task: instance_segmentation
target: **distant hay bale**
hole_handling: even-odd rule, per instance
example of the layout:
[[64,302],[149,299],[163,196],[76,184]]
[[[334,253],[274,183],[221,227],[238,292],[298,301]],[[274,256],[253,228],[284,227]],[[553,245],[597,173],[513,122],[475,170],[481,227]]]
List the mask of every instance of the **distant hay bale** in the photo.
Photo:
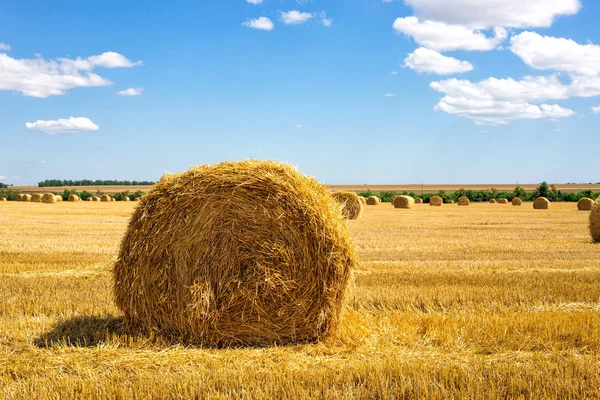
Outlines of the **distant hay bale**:
[[286,164],[275,162],[250,160],[199,166],[179,174],[164,176],[142,200],[132,216],[113,269],[116,304],[124,313],[126,325],[154,331],[185,340],[211,346],[284,344],[320,341],[334,333],[338,324],[348,282],[356,262],[353,246],[337,203],[323,185]]
[[454,201],[453,200],[449,200],[448,199],[447,204],[454,204]]
[[380,199],[378,197],[374,196],[370,196],[366,201],[367,203],[365,204],[370,205],[376,205],[380,204]]
[[111,202],[112,200],[112,198],[108,195],[102,195],[100,199],[101,202]]
[[583,198],[579,200],[577,204],[578,210],[583,211],[590,211],[594,202],[592,199],[588,198]]
[[466,206],[470,205],[470,199],[465,196],[461,196],[458,200],[458,205],[461,206]]
[[55,195],[56,201],[57,202],[61,202],[63,201],[62,196],[59,195]]
[[0,201],[4,202],[8,200],[6,199],[8,198],[2,197],[1,196]]
[[362,215],[363,209],[363,205],[360,199],[355,193],[351,192],[333,192],[332,197],[338,202],[343,216],[348,219],[353,220],[358,219]]
[[592,239],[593,243],[600,243],[600,200],[598,199],[593,202],[589,219],[589,224],[590,232]]
[[23,194],[21,199],[23,199],[20,201],[26,202],[30,202],[32,197],[32,195],[28,194]]
[[138,201],[141,199],[137,197],[132,200],[134,201]]
[[512,205],[515,206],[521,206],[523,202],[522,201],[520,198],[516,197],[512,199]]
[[367,203],[367,199],[363,196],[359,196],[358,195],[359,199],[363,205],[366,205]]
[[408,209],[412,208],[415,203],[415,199],[413,197],[409,196],[402,195],[400,196],[396,196],[393,200],[393,206],[396,208]]
[[423,204],[423,199],[421,198],[416,198],[415,200],[415,204]]
[[80,201],[79,197],[78,196],[74,194],[70,194],[68,197],[68,201],[71,202],[76,202]]
[[121,200],[122,201],[128,202],[130,201],[129,197],[125,196],[123,196]]
[[85,200],[89,202],[90,201],[94,201],[93,197],[89,197]]
[[55,195],[51,193],[45,193],[41,198],[41,202],[44,203],[49,204],[53,204],[57,202],[57,199]]
[[22,198],[22,194],[17,194],[16,199],[17,202],[23,201]]
[[33,194],[31,198],[31,202],[42,202],[42,195],[37,193],[35,194]]
[[498,204],[508,204],[508,200],[505,198],[502,198],[498,199]]
[[101,201],[101,198],[96,196],[95,196],[93,197],[93,201],[99,201],[97,202]]
[[489,200],[489,203],[495,204],[497,202],[495,198],[494,200],[493,198]]
[[443,204],[443,200],[441,197],[437,196],[434,196],[430,198],[429,202],[430,206],[442,206]]
[[549,209],[550,207],[550,202],[547,198],[543,197],[539,197],[534,201],[533,206],[534,209]]

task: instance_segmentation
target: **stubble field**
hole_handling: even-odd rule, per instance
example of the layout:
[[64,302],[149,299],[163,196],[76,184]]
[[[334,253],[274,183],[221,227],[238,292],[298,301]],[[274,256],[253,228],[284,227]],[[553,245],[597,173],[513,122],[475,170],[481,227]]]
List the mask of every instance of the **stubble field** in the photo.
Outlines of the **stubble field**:
[[398,210],[389,205],[367,206],[362,219],[348,223],[361,264],[338,335],[325,343],[265,348],[203,349],[169,343],[159,337],[143,336],[121,330],[119,310],[113,304],[110,269],[135,203],[62,203],[53,205],[10,202],[0,204],[0,397],[24,399],[75,398],[429,398],[600,398],[600,246],[591,244],[587,226],[588,212],[577,211],[574,203],[553,203],[551,210],[533,210],[530,202],[520,207],[497,204],[473,204],[469,207],[416,205],[412,210]]

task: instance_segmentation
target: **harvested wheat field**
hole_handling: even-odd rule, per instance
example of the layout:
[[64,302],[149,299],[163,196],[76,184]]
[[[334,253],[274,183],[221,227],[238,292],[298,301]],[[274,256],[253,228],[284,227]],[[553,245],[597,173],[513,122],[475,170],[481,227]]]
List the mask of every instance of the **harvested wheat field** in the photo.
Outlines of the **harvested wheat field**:
[[0,211],[0,398],[18,399],[93,398],[217,398],[221,399],[374,398],[600,398],[600,245],[591,244],[588,213],[579,212],[573,203],[554,203],[548,212],[535,211],[532,206],[506,208],[487,203],[473,203],[468,207],[414,207],[400,213],[392,207],[366,207],[361,219],[347,222],[359,261],[352,295],[335,334],[323,342],[277,347],[203,348],[180,344],[159,336],[124,330],[121,313],[113,300],[112,266],[132,212],[142,202],[117,203],[63,202],[50,207],[42,203],[3,202]]

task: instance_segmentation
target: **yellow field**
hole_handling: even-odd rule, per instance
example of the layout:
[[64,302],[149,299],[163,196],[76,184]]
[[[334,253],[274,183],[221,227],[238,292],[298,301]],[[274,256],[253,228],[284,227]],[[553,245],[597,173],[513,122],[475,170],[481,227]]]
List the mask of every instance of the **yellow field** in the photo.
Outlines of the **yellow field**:
[[[422,186],[419,184],[393,184],[381,185],[377,184],[349,185],[325,185],[332,190],[361,192],[370,190],[376,193],[384,191],[410,192],[421,193],[436,193],[442,190],[449,192],[453,192],[460,189],[471,190],[489,190],[494,188],[500,191],[505,191],[512,192],[517,184],[427,184]],[[147,192],[152,186],[87,186],[65,187],[54,187],[40,188],[36,186],[16,186],[13,188],[29,194],[37,193],[54,192],[62,192],[66,189],[73,189],[77,191],[81,191],[86,190],[91,193],[98,193],[113,194],[127,191],[133,193],[139,190]],[[587,190],[591,190],[595,192],[600,192],[600,184],[557,184],[556,188],[564,192],[579,192]],[[521,187],[527,191],[534,191],[540,184],[520,184]]]
[[110,269],[134,203],[62,203],[54,205],[9,202],[0,204],[0,397],[25,399],[88,398],[352,398],[600,398],[600,245],[592,245],[587,228],[588,213],[576,211],[575,203],[553,204],[551,210],[533,210],[530,202],[520,207],[495,204],[473,204],[469,207],[416,205],[412,210],[397,210],[388,204],[368,206],[361,220],[348,222],[361,262],[349,308],[336,337],[325,343],[273,348],[204,349],[183,347],[157,338],[128,334],[120,329],[120,314],[112,302]]

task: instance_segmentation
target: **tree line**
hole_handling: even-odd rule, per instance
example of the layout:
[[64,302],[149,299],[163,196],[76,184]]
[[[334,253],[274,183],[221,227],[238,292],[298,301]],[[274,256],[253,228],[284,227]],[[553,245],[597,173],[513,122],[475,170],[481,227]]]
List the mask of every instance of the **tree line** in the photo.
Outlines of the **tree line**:
[[418,195],[414,192],[403,192],[387,191],[376,194],[370,190],[358,194],[366,197],[373,196],[377,196],[384,202],[391,202],[393,197],[399,195],[408,195],[415,198],[420,197],[427,204],[432,196],[439,196],[446,202],[449,200],[457,201],[460,197],[464,196],[473,202],[487,202],[492,199],[496,199],[505,198],[509,201],[517,197],[524,201],[533,201],[539,197],[544,197],[553,202],[576,202],[585,197],[595,199],[600,195],[590,190],[586,190],[578,193],[570,192],[563,192],[557,189],[555,185],[550,185],[546,182],[542,182],[534,191],[527,192],[522,187],[518,186],[512,191],[498,191],[493,188],[489,190],[470,190],[460,189],[454,192],[449,193],[443,190],[436,193],[429,193]]
[[139,186],[143,185],[144,186],[152,185],[156,182],[148,181],[135,181],[122,180],[124,181],[116,180],[89,180],[85,179],[81,180],[68,180],[48,179],[38,183],[38,187],[50,187],[73,186]]

